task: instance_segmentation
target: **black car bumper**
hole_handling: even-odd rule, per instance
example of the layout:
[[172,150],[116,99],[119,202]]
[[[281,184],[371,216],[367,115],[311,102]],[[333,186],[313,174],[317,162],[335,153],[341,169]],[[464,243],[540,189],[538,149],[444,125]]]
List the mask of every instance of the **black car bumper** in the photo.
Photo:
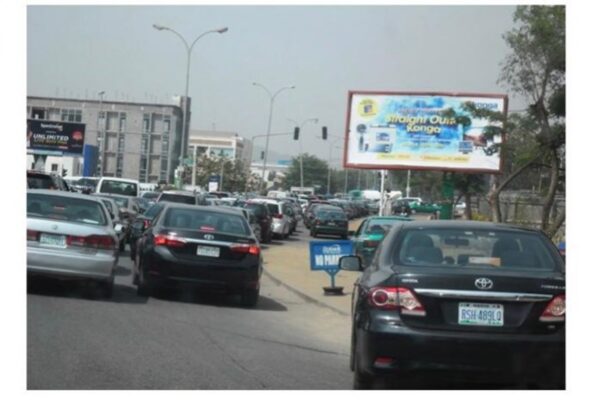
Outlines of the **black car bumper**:
[[348,232],[348,231],[347,227],[330,226],[324,225],[316,225],[312,228],[316,234],[323,234],[334,235],[347,236]]
[[[550,387],[565,388],[565,348],[564,331],[551,334],[515,334],[430,331],[412,329],[405,326],[395,326],[384,331],[357,329],[356,344],[360,371],[374,375],[410,375],[416,373],[431,373],[438,377],[445,378],[452,381],[471,382],[528,382]],[[379,357],[391,358],[391,362],[375,363]]]
[[192,287],[208,289],[219,291],[236,292],[246,289],[257,289],[262,271],[262,266],[260,262],[242,264],[233,262],[228,265],[226,261],[217,260],[213,262],[193,261],[186,261],[174,257],[164,248],[159,251],[154,251],[146,255],[143,263],[148,281],[152,286],[177,287]]

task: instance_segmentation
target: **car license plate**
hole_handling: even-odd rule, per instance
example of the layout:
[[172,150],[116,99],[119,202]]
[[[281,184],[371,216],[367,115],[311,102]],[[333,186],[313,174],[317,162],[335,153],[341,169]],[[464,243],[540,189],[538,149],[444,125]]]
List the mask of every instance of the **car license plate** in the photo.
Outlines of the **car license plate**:
[[41,233],[40,236],[40,244],[45,246],[61,248],[66,248],[66,237],[63,235],[57,235]]
[[503,305],[499,304],[466,303],[465,303],[459,303],[458,312],[458,323],[461,325],[490,326],[503,326],[504,318],[504,312]]
[[218,258],[220,255],[220,248],[218,247],[206,246],[198,246],[197,251],[197,255]]

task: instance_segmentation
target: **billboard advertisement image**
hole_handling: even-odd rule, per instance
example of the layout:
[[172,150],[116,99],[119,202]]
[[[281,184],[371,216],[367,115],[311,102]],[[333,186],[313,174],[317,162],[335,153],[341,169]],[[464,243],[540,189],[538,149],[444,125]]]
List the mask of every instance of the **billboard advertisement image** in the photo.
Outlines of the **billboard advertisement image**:
[[32,154],[59,155],[67,154],[76,155],[82,155],[83,150],[85,131],[85,124],[68,122],[27,119],[27,153]]
[[[471,103],[478,109],[483,109],[506,115],[508,103],[507,95],[423,93],[349,92],[344,162],[345,168],[400,169],[420,169],[491,173],[498,173],[501,168],[501,146],[504,136],[499,133],[490,135],[491,132],[502,132],[501,123],[472,115],[466,104]],[[493,131],[490,127],[500,128]]]

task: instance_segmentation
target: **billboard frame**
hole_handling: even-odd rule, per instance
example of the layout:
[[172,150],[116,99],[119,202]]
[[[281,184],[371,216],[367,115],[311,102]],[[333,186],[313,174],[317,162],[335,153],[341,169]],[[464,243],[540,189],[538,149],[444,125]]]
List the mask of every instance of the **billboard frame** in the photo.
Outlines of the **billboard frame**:
[[[502,99],[504,107],[504,117],[508,117],[508,94],[479,93],[459,92],[415,91],[379,91],[357,90],[348,90],[347,102],[346,125],[344,135],[344,146],[343,167],[346,169],[388,170],[415,170],[430,171],[453,172],[476,174],[487,174],[500,175],[503,173],[504,161],[504,151],[499,156],[500,160],[498,170],[494,169],[477,169],[467,168],[437,167],[394,165],[389,165],[353,164],[348,164],[348,153],[352,99],[354,95],[420,96],[436,96],[459,97],[474,97]],[[506,127],[503,123],[502,130],[502,142],[504,145],[506,138]]]

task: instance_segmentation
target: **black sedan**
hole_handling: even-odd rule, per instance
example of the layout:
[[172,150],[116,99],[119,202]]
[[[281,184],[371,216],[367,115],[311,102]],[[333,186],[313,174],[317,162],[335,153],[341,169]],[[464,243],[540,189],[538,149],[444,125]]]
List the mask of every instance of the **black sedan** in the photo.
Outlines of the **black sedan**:
[[257,303],[259,297],[260,279],[262,272],[262,258],[260,246],[253,234],[248,222],[239,211],[221,207],[197,206],[169,203],[139,240],[133,278],[138,290],[138,294],[143,296],[151,295],[156,288],[167,286],[172,287],[190,286],[198,289],[240,293],[242,305],[252,307]]
[[[444,384],[489,385],[516,385],[522,387],[565,388],[565,268],[563,260],[552,242],[539,231],[499,224],[458,221],[414,221],[399,223],[383,240],[373,261],[358,280],[353,293],[352,317],[351,360],[355,388],[419,385],[417,378],[434,377]],[[359,257],[349,256],[340,259],[340,268],[346,270],[362,270]]]

